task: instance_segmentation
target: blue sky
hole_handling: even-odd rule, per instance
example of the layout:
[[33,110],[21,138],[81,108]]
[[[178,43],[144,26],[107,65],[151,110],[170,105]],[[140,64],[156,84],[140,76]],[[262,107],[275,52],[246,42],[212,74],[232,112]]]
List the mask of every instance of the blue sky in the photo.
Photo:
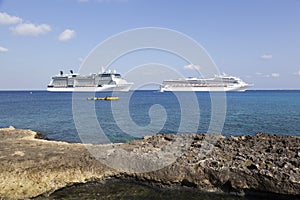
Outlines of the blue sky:
[[[82,61],[96,45],[111,36],[130,29],[145,27],[159,27],[171,29],[184,33],[195,40],[204,47],[216,64],[221,72],[241,77],[244,81],[255,84],[254,89],[300,89],[300,0],[294,0],[190,0],[53,0],[49,1],[33,0],[0,0],[0,90],[13,89],[45,89],[50,80],[50,77],[59,71],[72,69],[78,71]],[[120,72],[124,74],[134,66],[150,62],[163,63],[174,67],[183,74],[189,76],[194,76],[198,74],[183,68],[186,63],[177,58],[160,52],[144,51],[131,55],[116,62],[114,67]]]

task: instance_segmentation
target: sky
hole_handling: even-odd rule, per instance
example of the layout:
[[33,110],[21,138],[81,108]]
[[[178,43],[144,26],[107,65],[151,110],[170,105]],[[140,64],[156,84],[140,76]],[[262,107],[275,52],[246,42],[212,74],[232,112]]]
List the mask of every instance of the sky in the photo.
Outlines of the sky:
[[[300,89],[300,0],[140,0],[53,0],[49,1],[33,0],[0,0],[0,90],[45,90],[52,76],[57,74],[61,70],[67,71],[71,69],[76,72],[80,70],[80,66],[88,55],[98,44],[115,35],[128,30],[146,27],[157,27],[175,30],[193,39],[202,46],[217,66],[220,72],[240,77],[246,82],[254,84],[253,89]],[[197,76],[194,70],[188,67],[189,63],[169,53],[155,50],[142,50],[122,57],[112,64],[112,68],[124,75],[134,67],[148,63],[158,63],[172,67],[185,76]]]

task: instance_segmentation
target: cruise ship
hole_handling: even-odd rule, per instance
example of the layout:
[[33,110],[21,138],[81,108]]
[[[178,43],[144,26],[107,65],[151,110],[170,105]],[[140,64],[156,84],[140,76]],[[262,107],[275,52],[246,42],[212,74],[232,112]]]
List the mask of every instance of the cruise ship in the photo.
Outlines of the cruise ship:
[[238,77],[226,75],[225,74],[223,75],[215,75],[215,77],[211,78],[202,79],[198,78],[184,78],[169,80],[164,80],[162,84],[160,86],[160,90],[161,92],[168,91],[185,91],[206,92],[204,91],[213,92],[219,92],[234,91],[243,92],[247,90],[251,85],[246,83],[239,78]]
[[102,92],[117,91],[128,92],[133,84],[133,83],[128,82],[123,78],[122,78],[120,74],[115,71],[110,70],[106,72],[104,71],[99,73],[95,73],[88,75],[81,75],[74,73],[71,69],[69,74],[64,74],[63,71],[60,71],[60,74],[53,76],[47,88],[48,91],[53,92]]

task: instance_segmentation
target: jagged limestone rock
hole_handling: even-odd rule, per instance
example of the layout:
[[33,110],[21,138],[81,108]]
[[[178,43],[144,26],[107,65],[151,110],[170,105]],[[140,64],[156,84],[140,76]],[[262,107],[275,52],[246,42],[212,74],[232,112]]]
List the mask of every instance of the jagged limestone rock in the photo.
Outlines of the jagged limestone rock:
[[28,130],[19,130],[12,127],[0,129],[0,198],[22,199],[34,197],[43,194],[49,194],[58,189],[78,183],[83,183],[91,181],[100,181],[111,178],[128,179],[150,182],[161,187],[185,186],[205,191],[218,192],[235,192],[241,194],[252,192],[266,192],[289,195],[300,195],[300,137],[272,135],[259,133],[254,136],[246,136],[226,138],[220,135],[194,134],[173,135],[159,134],[147,137],[142,140],[137,140],[122,144],[91,145],[77,144],[37,139],[38,133]]

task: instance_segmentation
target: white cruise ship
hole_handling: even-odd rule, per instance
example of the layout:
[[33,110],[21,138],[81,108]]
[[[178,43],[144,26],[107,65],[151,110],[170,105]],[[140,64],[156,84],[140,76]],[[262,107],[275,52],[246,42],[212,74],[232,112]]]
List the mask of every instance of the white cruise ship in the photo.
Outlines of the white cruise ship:
[[133,84],[133,83],[128,82],[123,78],[122,78],[120,74],[110,70],[107,72],[95,73],[88,75],[81,75],[74,73],[71,69],[69,74],[64,74],[61,70],[59,75],[52,77],[51,81],[47,88],[48,91],[53,92],[98,92],[117,91],[128,92]]
[[204,91],[213,92],[219,92],[224,91],[222,92],[231,91],[235,91],[242,92],[247,90],[251,85],[246,83],[239,78],[237,77],[225,75],[216,75],[215,77],[211,78],[202,79],[198,78],[185,78],[169,80],[164,80],[162,84],[160,86],[160,90],[161,92],[168,91],[185,91],[206,92]]

